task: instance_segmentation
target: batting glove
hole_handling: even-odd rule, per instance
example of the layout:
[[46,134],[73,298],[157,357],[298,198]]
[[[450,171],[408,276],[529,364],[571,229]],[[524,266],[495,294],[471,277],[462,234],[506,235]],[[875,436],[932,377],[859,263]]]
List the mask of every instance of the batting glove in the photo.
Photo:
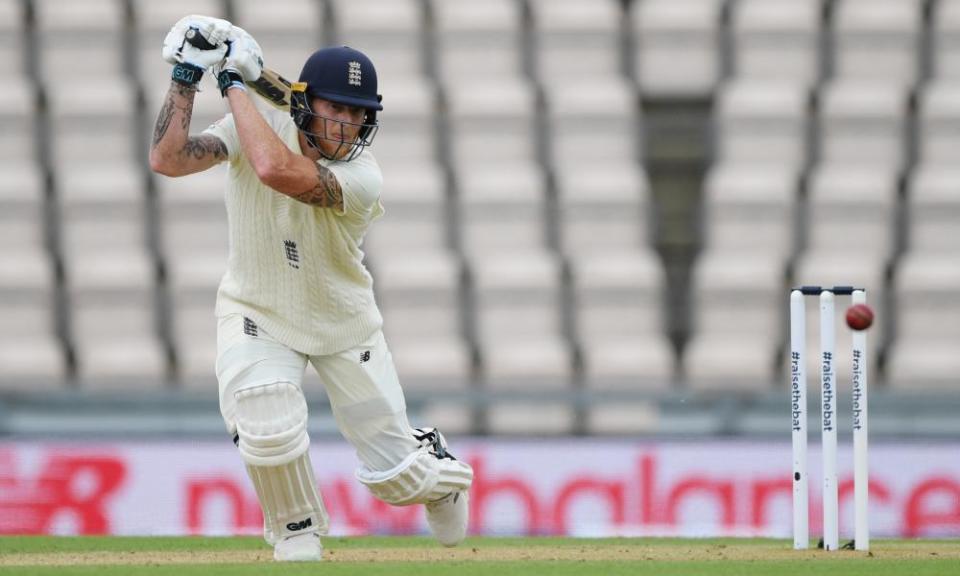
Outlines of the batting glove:
[[261,77],[263,67],[262,50],[254,38],[242,28],[233,25],[228,41],[229,48],[223,62],[215,69],[222,95],[226,95],[226,90],[232,86],[238,86],[242,88],[245,81],[254,81]]
[[162,54],[164,60],[175,65],[173,79],[185,84],[196,84],[206,69],[221,62],[226,54],[228,47],[226,42],[233,27],[229,21],[211,17],[198,15],[191,15],[181,19],[171,29],[164,40]]
[[233,70],[240,74],[245,81],[255,81],[260,77],[263,67],[263,58],[262,49],[254,38],[242,28],[233,25],[228,41],[230,47],[223,63],[223,69]]

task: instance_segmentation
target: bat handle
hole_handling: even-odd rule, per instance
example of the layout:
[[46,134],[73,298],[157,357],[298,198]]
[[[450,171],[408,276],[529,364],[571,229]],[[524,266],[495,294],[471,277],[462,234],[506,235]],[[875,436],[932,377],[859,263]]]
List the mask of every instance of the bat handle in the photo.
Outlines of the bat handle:
[[217,48],[217,46],[209,42],[200,32],[198,28],[194,27],[190,27],[185,33],[185,40],[194,47],[200,50],[212,50]]

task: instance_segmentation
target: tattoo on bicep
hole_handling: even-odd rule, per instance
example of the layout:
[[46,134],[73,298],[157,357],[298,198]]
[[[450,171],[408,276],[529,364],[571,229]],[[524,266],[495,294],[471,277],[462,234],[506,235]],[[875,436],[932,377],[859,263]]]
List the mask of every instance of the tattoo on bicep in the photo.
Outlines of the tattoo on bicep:
[[224,142],[215,136],[209,135],[200,135],[189,138],[181,153],[196,160],[202,160],[210,156],[219,161],[227,159],[228,155],[228,151]]
[[317,174],[317,183],[314,187],[294,197],[300,201],[309,204],[322,207],[330,207],[342,209],[344,204],[342,189],[334,173],[320,164],[316,164]]

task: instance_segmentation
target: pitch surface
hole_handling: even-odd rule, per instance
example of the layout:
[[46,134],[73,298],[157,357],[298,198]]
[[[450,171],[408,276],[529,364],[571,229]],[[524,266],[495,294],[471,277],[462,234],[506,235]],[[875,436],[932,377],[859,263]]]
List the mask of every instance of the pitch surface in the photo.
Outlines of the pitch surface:
[[874,541],[870,553],[843,551],[831,553],[816,550],[794,551],[786,540],[708,539],[666,539],[472,538],[459,548],[445,549],[426,538],[325,538],[325,561],[319,565],[280,565],[272,562],[271,550],[257,538],[138,538],[0,537],[0,574],[166,574],[186,576],[197,574],[283,574],[318,573],[344,575],[373,573],[408,574],[494,574],[498,576],[546,574],[697,574],[714,575],[751,574],[858,575],[881,576],[897,574],[922,575],[960,574],[960,541],[936,540]]

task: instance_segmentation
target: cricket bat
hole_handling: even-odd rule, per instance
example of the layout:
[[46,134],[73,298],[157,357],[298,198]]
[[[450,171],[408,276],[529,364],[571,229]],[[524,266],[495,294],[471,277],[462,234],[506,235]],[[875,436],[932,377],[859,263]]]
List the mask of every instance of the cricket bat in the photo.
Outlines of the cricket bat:
[[263,68],[260,78],[254,81],[247,81],[246,84],[269,103],[281,110],[289,110],[290,104],[291,86],[291,82],[286,79],[274,70]]
[[[246,84],[269,103],[281,110],[289,110],[290,104],[291,82],[275,71],[267,68],[263,68],[260,78],[254,81],[245,81]],[[190,28],[185,35],[187,42],[199,49],[204,50],[214,49],[216,47],[201,35],[197,28]]]

